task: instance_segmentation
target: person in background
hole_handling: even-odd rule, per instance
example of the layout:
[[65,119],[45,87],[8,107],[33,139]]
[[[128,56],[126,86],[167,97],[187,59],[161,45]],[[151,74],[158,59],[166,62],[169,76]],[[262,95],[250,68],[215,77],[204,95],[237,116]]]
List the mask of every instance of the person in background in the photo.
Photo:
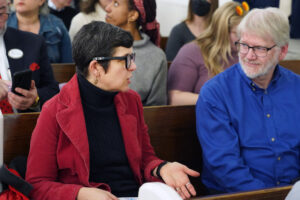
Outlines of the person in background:
[[[257,0],[251,0],[246,2],[248,2],[251,8],[257,8],[276,7],[280,7],[281,9],[281,4],[286,4],[289,6],[288,10],[290,10],[289,20],[290,26],[290,39],[288,53],[285,58],[285,60],[299,60],[300,54],[300,11],[299,13],[300,7],[300,1],[298,0],[263,0],[265,1]],[[243,0],[233,0],[241,2]]]
[[56,16],[61,19],[64,23],[67,29],[68,30],[69,30],[72,18],[79,12],[74,8],[73,9],[70,5],[72,1],[73,0],[48,0],[48,7],[50,11],[50,13]]
[[300,136],[299,132],[300,126],[299,122],[300,118],[300,76],[278,65],[288,52],[289,34],[289,24],[287,16],[277,8],[268,8],[264,9],[253,9],[246,15],[237,28],[238,41],[235,43],[238,50],[239,62],[206,83],[201,90],[196,107],[196,114],[197,134],[203,150],[202,155],[203,160],[202,181],[211,191],[232,192],[261,189],[270,187],[291,185],[294,180],[300,176]]
[[[54,95],[59,92],[57,83],[54,79],[53,73],[48,59],[46,45],[42,37],[31,33],[25,32],[5,26],[9,15],[9,3],[5,0],[0,0],[0,76],[0,108],[3,114],[17,112],[28,112],[39,111],[43,104]],[[21,71],[27,69],[33,70],[32,75],[31,88],[28,90],[20,88],[16,88],[16,91],[22,95],[18,95],[10,91],[12,76],[15,72]]]
[[[195,40],[183,46],[178,53],[170,67],[168,75],[168,86],[169,104],[174,105],[179,105],[196,104],[199,92],[204,83],[211,78],[238,61],[237,51],[234,42],[238,39],[236,35],[236,28],[248,10],[246,3],[243,9],[241,3],[233,2],[228,2],[217,9],[213,14],[211,23],[207,29]],[[235,10],[238,6],[244,13],[239,13]]]
[[167,42],[166,51],[167,60],[172,61],[175,57],[182,46],[187,43],[195,39],[209,26],[213,12],[218,8],[218,0],[190,0],[188,6],[188,12],[187,17],[184,21],[177,25],[172,29],[169,37]]
[[80,29],[83,25],[87,24],[93,21],[105,21],[105,17],[106,13],[104,9],[112,0],[87,0],[85,1],[81,1],[80,6],[80,8],[81,12],[76,15],[72,20],[71,25],[69,30],[69,34],[72,42],[75,35]]
[[138,94],[128,88],[132,72],[136,70],[135,57],[132,47],[134,38],[126,31],[113,25],[98,21],[86,25],[75,35],[73,43],[73,56],[77,69],[77,73],[62,89],[59,94],[45,104],[39,118],[31,139],[30,150],[27,165],[26,180],[33,185],[34,189],[30,196],[34,199],[45,200],[59,199],[68,200],[117,200],[117,197],[137,197],[139,186],[145,182],[154,181],[163,181],[177,191],[180,196],[184,199],[196,194],[194,187],[189,181],[188,175],[193,176],[199,176],[198,172],[192,170],[177,162],[167,162],[157,158],[151,145],[143,115],[143,107]]
[[167,93],[166,89],[167,77],[167,63],[165,54],[159,47],[160,39],[159,24],[156,20],[156,4],[155,0],[114,0],[106,8],[107,15],[106,18],[106,22],[121,27],[121,28],[130,32],[134,39],[133,49],[136,54],[136,63],[138,67],[136,71],[133,73],[133,77],[130,86],[130,88],[138,92],[144,106],[161,105],[165,105],[167,102]]
[[51,63],[68,63],[72,62],[71,48],[71,44],[69,36],[65,26],[61,20],[55,16],[47,13],[49,12],[47,4],[44,0],[13,0],[15,11],[11,13],[7,22],[7,26],[18,29],[24,31],[31,32],[43,36],[47,45],[47,49],[49,58]]

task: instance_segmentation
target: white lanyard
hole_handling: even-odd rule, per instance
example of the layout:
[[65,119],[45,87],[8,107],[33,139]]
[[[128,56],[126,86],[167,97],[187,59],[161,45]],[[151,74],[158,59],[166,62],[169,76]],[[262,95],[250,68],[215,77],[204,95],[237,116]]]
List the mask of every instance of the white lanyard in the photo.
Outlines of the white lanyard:
[[6,55],[6,51],[3,35],[5,34],[1,34],[0,37],[0,73],[3,80],[7,80],[11,81],[11,76],[9,66],[8,60]]

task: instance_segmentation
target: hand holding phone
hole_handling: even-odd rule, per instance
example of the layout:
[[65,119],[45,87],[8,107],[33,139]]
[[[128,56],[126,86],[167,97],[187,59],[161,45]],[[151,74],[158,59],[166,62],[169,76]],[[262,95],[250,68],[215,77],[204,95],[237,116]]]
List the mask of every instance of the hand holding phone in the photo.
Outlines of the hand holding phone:
[[24,96],[23,95],[15,91],[15,88],[19,87],[20,88],[24,89],[29,90],[31,86],[32,75],[32,71],[30,69],[26,69],[26,70],[16,72],[13,74],[12,83],[12,92],[20,96]]

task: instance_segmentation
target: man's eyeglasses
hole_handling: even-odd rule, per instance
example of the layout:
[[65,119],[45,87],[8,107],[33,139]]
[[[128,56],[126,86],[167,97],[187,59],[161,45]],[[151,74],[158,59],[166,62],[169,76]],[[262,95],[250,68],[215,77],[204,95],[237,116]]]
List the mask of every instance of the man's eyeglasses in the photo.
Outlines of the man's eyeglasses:
[[125,56],[115,57],[94,57],[93,60],[100,61],[118,60],[125,60],[126,65],[125,66],[127,70],[129,69],[132,63],[132,60],[134,63],[135,59],[135,53],[131,53],[133,54],[129,54]]
[[238,42],[235,42],[235,44],[239,52],[239,53],[243,54],[247,54],[250,48],[251,49],[252,49],[255,55],[259,57],[266,57],[268,53],[268,51],[269,51],[276,46],[276,44],[273,46],[269,48],[267,47],[258,46],[254,46],[252,47],[246,44]]

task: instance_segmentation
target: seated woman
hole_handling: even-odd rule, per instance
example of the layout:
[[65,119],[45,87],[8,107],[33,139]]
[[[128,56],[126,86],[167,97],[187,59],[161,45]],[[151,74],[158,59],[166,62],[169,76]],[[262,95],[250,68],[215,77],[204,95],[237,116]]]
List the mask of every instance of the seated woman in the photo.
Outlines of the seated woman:
[[86,0],[80,2],[80,8],[81,12],[79,13],[72,19],[69,31],[69,34],[72,42],[75,35],[80,29],[83,25],[87,24],[95,20],[96,21],[105,21],[105,17],[106,13],[104,9],[111,1],[112,0]]
[[[183,46],[178,53],[170,67],[168,75],[168,87],[169,103],[172,105],[196,104],[199,92],[204,83],[211,78],[238,61],[237,50],[234,43],[237,41],[236,28],[245,14],[247,13],[247,7],[245,11],[241,13],[236,10],[237,6],[241,6],[241,4],[236,2],[229,2],[226,3],[215,11],[212,17],[212,21],[210,25],[204,33],[194,41]],[[244,10],[240,7],[239,7],[242,11]]]
[[107,15],[105,20],[109,23],[121,27],[121,28],[130,32],[134,39],[133,48],[136,54],[136,58],[137,70],[133,73],[133,77],[130,86],[130,88],[138,92],[144,106],[157,105],[165,105],[167,102],[167,90],[166,86],[167,82],[167,61],[164,52],[158,47],[160,42],[159,25],[156,20],[156,4],[155,0],[117,0],[111,2],[106,8]]
[[132,50],[133,38],[129,33],[115,26],[98,21],[85,25],[75,36],[73,43],[73,54],[75,63],[77,67],[77,73],[62,89],[59,94],[45,104],[39,118],[31,139],[30,150],[27,165],[26,180],[33,185],[32,198],[42,200],[58,199],[71,200],[81,200],[85,199],[92,200],[110,199],[117,200],[116,196],[120,197],[137,196],[139,186],[146,181],[162,181],[176,189],[183,199],[189,198],[190,194],[195,195],[195,191],[187,176],[199,176],[199,173],[192,170],[181,164],[165,162],[156,157],[150,142],[143,116],[143,108],[139,97],[137,93],[129,89],[130,78],[136,67],[134,60],[135,55]]
[[7,26],[14,28],[24,31],[31,32],[43,36],[46,42],[47,46],[48,55],[51,63],[68,63],[72,62],[71,44],[69,36],[66,28],[64,24],[60,19],[53,15],[48,13],[49,11],[47,5],[44,0],[36,1],[38,0],[13,0],[15,12],[11,13],[7,22]]
[[211,21],[212,14],[218,7],[218,0],[190,0],[189,2],[188,9],[187,18],[182,22],[178,24],[172,29],[166,45],[166,55],[168,61],[172,61],[175,57],[182,46],[187,43],[193,40],[203,32],[207,28]]

